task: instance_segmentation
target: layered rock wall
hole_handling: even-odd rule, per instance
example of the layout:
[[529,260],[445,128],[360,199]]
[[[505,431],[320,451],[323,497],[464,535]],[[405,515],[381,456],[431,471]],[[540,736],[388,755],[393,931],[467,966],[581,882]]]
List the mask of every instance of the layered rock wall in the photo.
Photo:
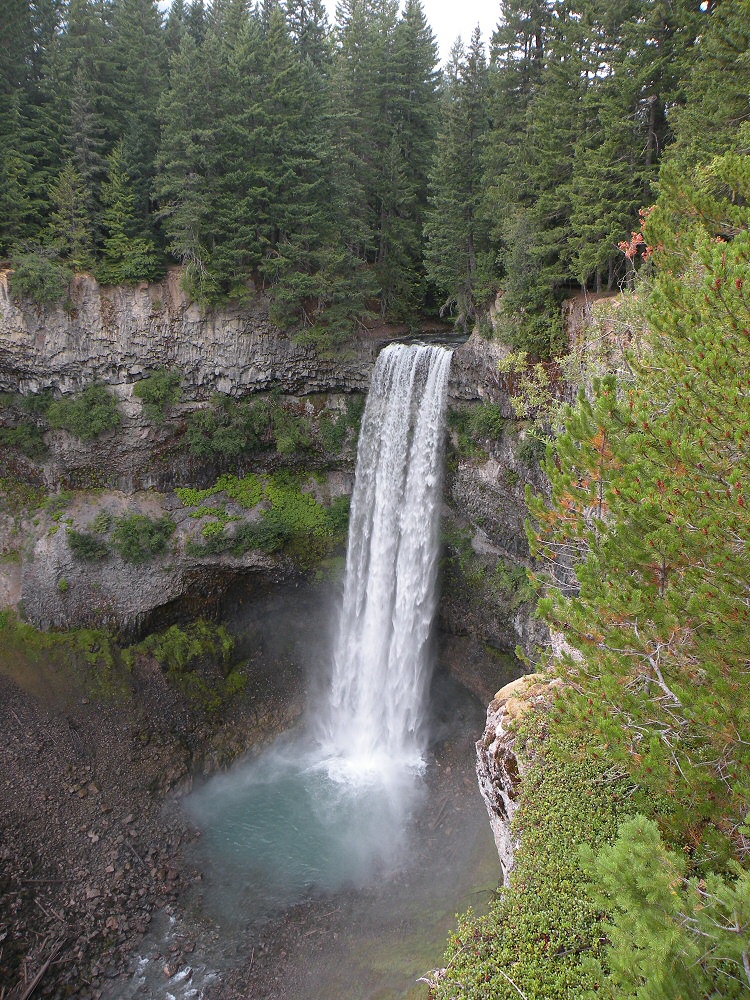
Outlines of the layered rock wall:
[[51,386],[63,392],[81,388],[95,381],[113,385],[130,385],[155,368],[166,367],[181,372],[184,392],[188,399],[207,399],[214,391],[234,395],[274,388],[289,394],[365,390],[378,348],[377,340],[362,338],[354,348],[323,358],[311,348],[297,345],[289,334],[270,323],[267,299],[259,295],[245,303],[208,311],[189,301],[181,287],[181,270],[176,268],[161,283],[116,287],[101,286],[91,277],[81,273],[71,282],[70,297],[64,306],[43,307],[11,298],[7,271],[0,274],[0,391],[37,391]]

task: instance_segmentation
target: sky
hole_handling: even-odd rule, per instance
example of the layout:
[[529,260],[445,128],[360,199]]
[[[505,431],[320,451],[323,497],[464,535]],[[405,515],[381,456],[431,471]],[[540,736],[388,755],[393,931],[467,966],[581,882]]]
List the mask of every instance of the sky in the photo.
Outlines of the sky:
[[[427,19],[438,40],[441,62],[445,62],[448,58],[451,47],[459,34],[466,44],[478,23],[487,49],[492,34],[496,26],[500,11],[500,0],[422,0],[422,5]],[[334,24],[336,0],[325,0],[330,22]]]

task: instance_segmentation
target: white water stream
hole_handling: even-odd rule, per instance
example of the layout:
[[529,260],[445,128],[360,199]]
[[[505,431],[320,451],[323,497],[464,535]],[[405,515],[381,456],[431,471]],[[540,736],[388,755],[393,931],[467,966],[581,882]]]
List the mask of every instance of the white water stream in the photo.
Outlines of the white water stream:
[[358,448],[355,486],[352,501],[343,603],[334,659],[330,704],[323,718],[325,729],[323,743],[331,755],[331,776],[340,771],[351,780],[374,772],[384,778],[389,770],[420,765],[426,737],[423,721],[430,668],[428,643],[437,600],[436,590],[445,397],[452,352],[439,347],[390,345],[379,356],[367,401]]

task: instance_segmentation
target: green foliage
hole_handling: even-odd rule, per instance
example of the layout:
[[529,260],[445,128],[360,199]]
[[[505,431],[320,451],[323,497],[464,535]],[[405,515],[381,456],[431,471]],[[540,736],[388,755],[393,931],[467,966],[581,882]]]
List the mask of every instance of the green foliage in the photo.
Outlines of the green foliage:
[[509,599],[509,606],[511,611],[515,611],[520,605],[536,599],[536,590],[529,580],[527,572],[525,568],[501,559],[488,581],[489,589]]
[[179,402],[181,394],[181,378],[179,374],[163,368],[156,370],[135,384],[134,395],[143,401],[143,412],[147,419],[157,424],[163,423],[169,413],[170,408]]
[[546,453],[547,442],[532,434],[527,434],[520,442],[516,451],[517,458],[530,469],[541,463]]
[[97,268],[97,277],[104,284],[136,283],[143,280],[151,280],[160,276],[162,270],[159,258],[154,244],[138,217],[137,198],[137,188],[126,164],[125,142],[121,140],[115,147],[109,158],[107,179],[102,188],[102,200],[105,207],[102,219],[105,235],[101,260]]
[[326,414],[321,418],[320,425],[320,434],[323,445],[325,449],[333,454],[339,454],[347,438],[349,428],[347,422],[341,414],[333,415]]
[[91,524],[91,527],[94,532],[101,534],[107,533],[112,525],[112,515],[105,509],[100,509],[96,516]]
[[309,450],[312,445],[312,432],[310,422],[304,415],[296,414],[289,409],[279,405],[273,408],[272,414],[273,428],[277,452],[281,455],[288,456]]
[[72,271],[48,252],[39,251],[15,254],[12,259],[13,273],[11,279],[11,289],[16,299],[27,298],[41,305],[53,305],[63,300],[67,294]]
[[171,683],[191,700],[209,712],[217,712],[227,700],[241,693],[246,688],[247,676],[234,664],[235,641],[224,626],[200,620],[183,627],[174,625],[163,632],[151,635],[138,644],[124,651],[123,660],[131,665],[137,655],[150,655],[164,668]]
[[488,233],[486,224],[478,213],[483,183],[481,153],[490,122],[487,102],[488,72],[481,35],[476,28],[467,53],[459,42],[453,49],[447,70],[441,119],[443,123],[439,136],[431,175],[430,210],[425,227],[426,238],[425,263],[427,274],[442,298],[441,315],[447,312],[466,331],[471,329],[490,290],[487,284]]
[[80,532],[74,529],[68,528],[67,533],[68,544],[74,556],[78,559],[86,561],[91,561],[105,559],[109,553],[107,546],[93,535],[86,532]]
[[456,432],[459,454],[466,457],[481,457],[487,455],[483,444],[501,440],[506,428],[506,421],[498,405],[490,402],[486,402],[468,406],[451,407],[448,412],[448,426]]
[[24,422],[15,427],[0,427],[0,445],[16,448],[31,459],[40,459],[47,453],[47,448],[43,438],[44,432],[38,425]]
[[187,440],[191,453],[200,458],[234,458],[245,452],[251,452],[262,448],[271,429],[271,417],[270,406],[266,400],[239,402],[225,396],[216,396],[210,408],[198,410],[187,418]]
[[470,428],[472,434],[475,438],[501,440],[505,429],[506,420],[503,416],[500,408],[497,404],[490,402],[485,402],[474,406],[470,412]]
[[[231,475],[222,476],[212,488],[204,491],[181,489],[177,491],[184,504],[197,508],[194,514],[216,515],[217,519],[204,526],[201,532],[203,543],[188,542],[190,551],[197,555],[230,552],[236,556],[255,548],[270,553],[282,550],[306,568],[328,555],[333,547],[345,539],[348,528],[349,497],[338,497],[327,507],[319,503],[311,493],[303,492],[299,482],[293,476],[280,474],[263,481],[253,474],[241,479]],[[203,501],[222,493],[249,510],[262,502],[266,506],[258,520],[242,523],[232,530],[227,531],[230,520],[221,508],[200,507]]]
[[729,998],[746,996],[750,985],[750,874],[737,865],[732,879],[710,874],[704,879],[686,878],[687,856],[665,848],[656,823],[639,815],[621,824],[615,842],[595,853],[587,845],[580,847],[583,868],[593,880],[592,897],[613,919],[604,927],[609,943],[605,957],[612,976],[601,996],[610,997],[628,996],[644,1000],[680,1000],[712,996]]
[[46,414],[52,428],[63,428],[83,440],[89,440],[108,430],[116,429],[121,424],[121,416],[115,399],[105,387],[100,385],[91,385],[79,395],[71,397],[64,397],[51,403]]
[[542,719],[525,719],[519,744],[529,769],[524,771],[522,800],[514,821],[515,834],[521,838],[509,884],[502,887],[487,916],[477,918],[470,913],[461,918],[446,953],[446,972],[433,993],[437,1000],[447,1000],[458,995],[471,1000],[517,1000],[520,992],[527,1000],[581,1000],[602,985],[606,975],[601,962],[604,940],[600,910],[588,892],[588,880],[581,870],[576,848],[584,844],[596,850],[613,838],[626,803],[623,779],[612,775],[605,763],[591,758],[590,747],[577,741],[546,740]]
[[156,520],[140,513],[116,518],[112,539],[114,547],[124,560],[137,564],[141,564],[166,551],[168,542],[176,528],[175,522],[167,515]]
[[68,578],[62,577],[58,580],[58,584],[57,586],[58,590],[61,594],[65,594],[69,589],[69,583]]

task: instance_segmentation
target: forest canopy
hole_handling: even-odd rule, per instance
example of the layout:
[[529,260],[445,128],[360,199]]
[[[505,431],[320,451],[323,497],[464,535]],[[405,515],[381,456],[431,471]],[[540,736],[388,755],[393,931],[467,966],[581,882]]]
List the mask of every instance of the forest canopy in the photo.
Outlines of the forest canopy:
[[439,70],[436,43],[419,0],[342,0],[332,27],[321,1],[174,0],[166,14],[154,0],[6,0],[0,39],[0,254],[16,267],[18,288],[47,301],[63,297],[72,271],[91,271],[103,284],[152,280],[180,262],[189,294],[206,307],[266,290],[277,321],[303,332],[342,336],[371,317],[412,323],[428,309],[469,328],[501,291],[504,338],[543,357],[560,348],[559,302],[576,287],[613,290],[629,277],[629,260],[620,246],[638,225],[638,210],[654,202],[659,165],[669,163],[677,178],[729,146],[748,113],[748,4],[734,0],[719,3],[581,0],[504,0],[498,6],[498,26],[487,47],[477,31]]

